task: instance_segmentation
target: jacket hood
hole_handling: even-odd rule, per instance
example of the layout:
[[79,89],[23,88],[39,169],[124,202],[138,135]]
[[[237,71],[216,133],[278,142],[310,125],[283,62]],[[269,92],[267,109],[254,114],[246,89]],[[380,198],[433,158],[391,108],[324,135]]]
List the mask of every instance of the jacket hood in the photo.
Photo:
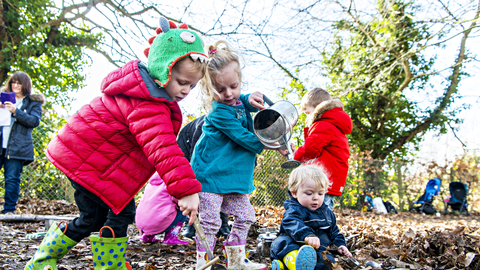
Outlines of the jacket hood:
[[31,101],[34,101],[39,102],[43,105],[45,105],[46,100],[44,95],[40,93],[34,93],[36,94],[31,94],[29,97]]
[[352,122],[350,117],[344,111],[344,106],[340,99],[333,99],[331,100],[325,101],[316,106],[314,111],[307,121],[307,126],[310,127],[316,122],[322,120],[330,123],[336,126],[342,133],[346,134],[350,134],[352,131]]
[[[158,86],[150,75],[147,66],[139,60],[133,60],[122,67],[108,74],[101,83],[101,92],[107,95],[123,95],[135,98],[156,101],[159,99],[165,99],[172,102],[173,100],[167,94],[164,88]],[[130,78],[135,78],[131,81],[126,79],[128,73],[134,73],[134,76],[128,76]]]
[[285,210],[289,209],[290,207],[301,206],[297,199],[293,197],[293,196],[289,190],[288,193],[289,199],[287,200],[285,200],[284,205]]

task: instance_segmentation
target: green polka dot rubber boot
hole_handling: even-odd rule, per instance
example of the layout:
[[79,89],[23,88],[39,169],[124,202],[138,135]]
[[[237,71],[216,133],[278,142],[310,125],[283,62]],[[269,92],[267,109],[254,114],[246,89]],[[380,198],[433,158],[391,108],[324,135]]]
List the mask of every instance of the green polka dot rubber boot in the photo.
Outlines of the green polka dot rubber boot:
[[[27,270],[57,270],[56,264],[58,259],[62,258],[69,250],[77,244],[76,242],[65,235],[58,227],[59,225],[63,223],[67,224],[64,220],[58,224],[52,224],[43,240],[40,245],[34,256],[27,264],[24,269]],[[67,226],[65,226],[65,231],[67,230]]]
[[[112,228],[105,226],[101,228],[98,236],[94,235],[90,236],[94,269],[97,270],[132,270],[132,269],[128,262],[125,261],[128,237],[115,238],[115,235]],[[101,231],[105,228],[110,229],[114,238],[109,238],[101,237]]]

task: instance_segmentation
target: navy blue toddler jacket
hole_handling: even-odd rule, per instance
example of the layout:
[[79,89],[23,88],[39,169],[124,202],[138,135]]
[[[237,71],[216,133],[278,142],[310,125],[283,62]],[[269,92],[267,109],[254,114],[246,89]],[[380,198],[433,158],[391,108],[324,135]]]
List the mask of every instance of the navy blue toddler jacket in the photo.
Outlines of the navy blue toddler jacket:
[[[302,206],[289,192],[290,199],[284,202],[285,211],[280,228],[280,234],[278,238],[273,241],[271,248],[271,258],[283,261],[283,257],[292,251],[298,249],[305,244],[304,239],[308,236],[315,236],[319,238],[321,246],[317,250],[317,267],[314,269],[323,269],[323,266],[321,252],[326,250],[328,246],[332,243],[338,247],[342,245],[346,246],[345,237],[339,231],[334,213],[324,204],[318,209],[314,211]],[[329,259],[334,262],[333,255],[328,255]]]

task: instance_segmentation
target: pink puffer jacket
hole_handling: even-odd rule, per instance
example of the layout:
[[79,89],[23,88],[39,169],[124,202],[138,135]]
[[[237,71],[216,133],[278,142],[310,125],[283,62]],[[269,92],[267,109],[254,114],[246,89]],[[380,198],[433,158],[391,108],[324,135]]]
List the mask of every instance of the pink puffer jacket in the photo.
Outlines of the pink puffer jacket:
[[156,172],[150,179],[146,187],[142,198],[136,210],[135,222],[141,234],[154,235],[164,232],[172,223],[174,221],[177,214],[178,204],[177,206],[178,201],[169,195],[164,182]]
[[103,95],[92,100],[90,104],[84,106],[69,119],[67,123],[50,142],[46,150],[46,155],[50,161],[70,178],[101,198],[117,215],[156,171],[165,182],[169,194],[178,199],[199,192],[202,185],[197,181],[189,163],[176,143],[176,137],[182,124],[182,115],[177,101],[171,101],[163,88],[159,88],[148,74],[146,67],[138,60],[134,60],[109,74],[102,82],[101,89]]

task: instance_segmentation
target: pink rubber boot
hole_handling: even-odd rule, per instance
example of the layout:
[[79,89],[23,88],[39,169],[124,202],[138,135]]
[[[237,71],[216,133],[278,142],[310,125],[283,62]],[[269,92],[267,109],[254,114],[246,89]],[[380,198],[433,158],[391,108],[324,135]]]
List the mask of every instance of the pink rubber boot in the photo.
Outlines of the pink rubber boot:
[[161,239],[156,238],[155,235],[153,235],[143,234],[141,238],[141,241],[144,243],[150,243],[161,242]]
[[166,232],[164,238],[163,243],[168,246],[175,245],[186,245],[190,242],[188,241],[183,241],[177,238],[177,236],[181,229],[183,225],[183,222],[178,222],[173,228]]

